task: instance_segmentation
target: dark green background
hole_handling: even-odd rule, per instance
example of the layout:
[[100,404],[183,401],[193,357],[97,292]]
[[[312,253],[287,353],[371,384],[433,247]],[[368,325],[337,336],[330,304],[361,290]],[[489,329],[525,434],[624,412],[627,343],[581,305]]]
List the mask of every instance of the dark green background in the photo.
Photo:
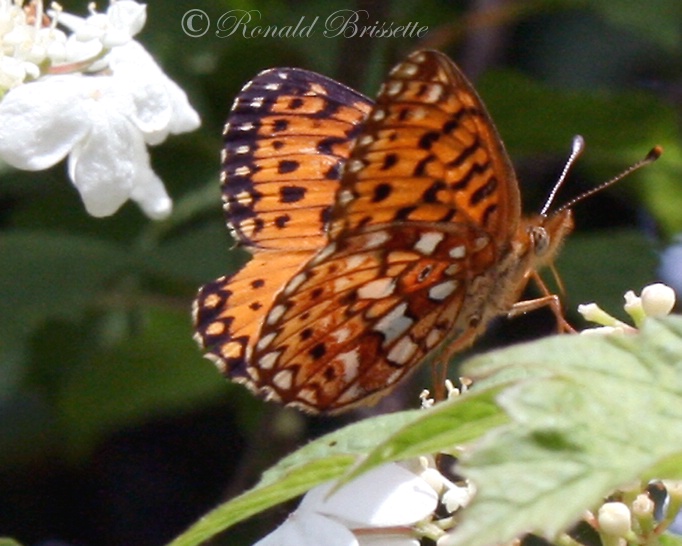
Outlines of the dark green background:
[[[0,533],[34,545],[57,539],[76,546],[153,546],[165,543],[211,507],[255,482],[261,470],[310,436],[339,425],[342,420],[308,419],[256,400],[241,387],[227,384],[202,356],[191,338],[190,304],[200,284],[236,269],[248,256],[232,249],[221,211],[218,178],[222,126],[239,88],[259,71],[272,66],[297,66],[322,72],[372,96],[390,67],[415,48],[430,47],[446,51],[474,81],[498,126],[516,166],[527,212],[537,211],[561,169],[574,134],[583,134],[588,147],[559,198],[560,203],[608,178],[660,143],[666,150],[660,162],[575,208],[577,227],[557,264],[565,286],[570,321],[581,324],[572,309],[579,303],[595,300],[618,315],[624,292],[657,280],[658,253],[682,227],[682,159],[679,122],[682,93],[682,4],[677,0],[639,0],[339,2],[212,1],[156,2],[148,4],[148,23],[138,38],[188,94],[203,121],[200,131],[175,137],[152,150],[153,163],[175,201],[175,214],[166,222],[152,223],[131,203],[107,220],[88,217],[61,164],[46,172],[28,173],[0,168]],[[310,38],[217,38],[211,31],[200,38],[190,38],[181,30],[182,15],[189,9],[203,9],[213,22],[230,9],[259,10],[263,25],[295,25],[302,16],[320,18]],[[324,38],[323,21],[338,9],[367,10],[372,20],[429,26],[424,39]],[[477,350],[553,331],[552,314],[539,313],[513,321],[500,320],[477,346]],[[218,544],[249,545],[285,515],[285,509],[234,530]],[[418,389],[431,384],[428,372],[382,408],[416,407]],[[66,11],[84,14],[86,2],[63,2]]]

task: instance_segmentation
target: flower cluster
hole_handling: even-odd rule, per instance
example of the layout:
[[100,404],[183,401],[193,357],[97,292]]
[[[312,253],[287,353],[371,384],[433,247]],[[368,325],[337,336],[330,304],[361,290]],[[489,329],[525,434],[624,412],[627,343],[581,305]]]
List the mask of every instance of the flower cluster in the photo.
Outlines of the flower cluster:
[[[23,6],[23,0],[0,0],[0,159],[19,169],[38,170],[49,168],[68,155],[68,174],[79,191],[89,214],[99,217],[113,214],[128,198],[136,201],[150,218],[161,219],[171,213],[172,203],[161,180],[151,168],[147,146],[161,143],[168,135],[194,130],[201,124],[198,115],[190,105],[183,90],[167,77],[149,53],[133,38],[145,25],[147,7],[132,0],[113,0],[105,13],[98,13],[91,4],[89,17],[84,18],[64,12],[56,3],[46,14],[41,0]],[[70,34],[60,30],[58,26],[66,28]]]
[[633,291],[628,291],[624,296],[625,301],[624,309],[634,322],[634,327],[617,319],[602,309],[595,302],[578,306],[578,312],[587,320],[602,326],[584,330],[580,333],[587,334],[634,333],[642,326],[647,317],[664,317],[671,312],[675,304],[675,293],[673,289],[663,283],[655,283],[645,287],[642,291],[641,296],[636,296]]
[[[589,511],[583,519],[598,532],[602,546],[619,546],[623,544],[653,544],[655,539],[664,534],[666,530],[671,529],[682,506],[682,482],[665,481],[642,485],[638,484],[615,493],[612,500],[603,503],[595,513]],[[656,502],[657,496],[663,502]],[[662,494],[656,495],[655,490]]]

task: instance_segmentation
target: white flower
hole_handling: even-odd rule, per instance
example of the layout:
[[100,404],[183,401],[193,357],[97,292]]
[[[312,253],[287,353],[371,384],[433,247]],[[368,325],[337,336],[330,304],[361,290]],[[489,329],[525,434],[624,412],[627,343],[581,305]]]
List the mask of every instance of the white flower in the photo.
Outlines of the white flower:
[[276,530],[258,542],[254,546],[355,546],[374,544],[385,546],[418,546],[419,542],[410,528],[432,514],[438,504],[438,495],[423,479],[398,464],[391,463],[367,472],[330,495],[336,483],[332,482],[313,488],[305,495],[297,510]]
[[[66,21],[82,35],[63,35],[43,48],[52,52],[51,63],[60,59],[84,65],[50,65],[51,73],[44,74],[34,81],[22,84],[21,64],[0,71],[0,97],[3,74],[11,88],[0,101],[0,158],[18,169],[39,170],[49,168],[67,156],[69,176],[80,193],[88,213],[98,217],[113,214],[128,198],[136,201],[150,218],[161,219],[171,213],[172,203],[162,182],[152,170],[146,146],[160,143],[170,134],[194,130],[201,124],[198,115],[191,107],[184,92],[166,76],[146,50],[131,37],[143,27],[146,7],[130,0],[120,0],[111,5],[106,14],[92,13],[86,20],[57,10],[50,13],[61,22]],[[107,69],[92,75],[84,74],[96,67]]]
[[604,534],[620,537],[624,537],[631,531],[631,515],[630,510],[623,502],[606,502],[599,508],[597,519],[599,524],[599,528]]
[[675,293],[673,289],[661,283],[655,283],[646,287],[642,290],[641,299],[642,306],[646,315],[650,317],[658,317],[667,316],[672,310],[675,304]]

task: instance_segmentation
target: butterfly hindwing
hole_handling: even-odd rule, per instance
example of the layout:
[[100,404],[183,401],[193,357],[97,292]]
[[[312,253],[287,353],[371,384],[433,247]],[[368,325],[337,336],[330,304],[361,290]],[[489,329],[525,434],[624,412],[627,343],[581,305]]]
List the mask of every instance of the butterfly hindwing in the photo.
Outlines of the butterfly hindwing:
[[469,316],[460,312],[473,274],[484,272],[494,258],[491,245],[481,243],[485,235],[473,236],[470,225],[454,225],[443,231],[423,222],[375,226],[337,239],[314,256],[302,271],[296,274],[277,297],[263,324],[252,360],[258,376],[254,381],[272,398],[313,411],[336,412],[369,400],[390,389],[447,338],[457,337],[469,327]]

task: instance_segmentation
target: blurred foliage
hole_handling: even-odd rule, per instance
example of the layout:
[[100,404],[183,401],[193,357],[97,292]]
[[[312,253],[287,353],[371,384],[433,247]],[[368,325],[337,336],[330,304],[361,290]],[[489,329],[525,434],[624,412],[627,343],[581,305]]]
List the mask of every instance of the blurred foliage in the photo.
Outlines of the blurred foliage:
[[[260,70],[274,66],[299,66],[332,76],[372,96],[392,64],[417,47],[435,47],[448,53],[477,83],[516,164],[527,211],[537,210],[560,172],[574,133],[584,134],[588,147],[558,199],[559,204],[612,176],[660,144],[666,152],[656,164],[575,208],[577,228],[558,264],[570,306],[593,299],[615,313],[625,291],[657,280],[657,253],[682,227],[682,153],[679,124],[682,81],[682,5],[679,1],[585,0],[358,2],[248,0],[157,2],[148,5],[148,23],[138,38],[186,91],[204,123],[196,133],[174,137],[151,150],[154,166],[175,200],[175,212],[166,222],[151,223],[130,203],[109,219],[88,217],[61,164],[46,172],[26,173],[0,167],[0,492],[0,532],[29,544],[56,538],[82,545],[162,544],[224,497],[238,493],[256,480],[259,472],[308,437],[338,425],[338,421],[304,419],[263,405],[238,386],[227,385],[191,341],[191,301],[199,285],[236,269],[249,258],[244,251],[234,250],[222,217],[218,179],[221,130],[236,92]],[[235,425],[234,436],[218,430],[206,445],[189,435],[198,452],[245,437],[245,447],[231,458],[212,461],[233,478],[185,506],[181,516],[156,518],[164,523],[153,536],[123,508],[142,513],[190,475],[166,474],[165,481],[132,490],[130,473],[139,471],[133,450],[117,476],[106,475],[119,486],[105,497],[97,493],[98,484],[111,469],[102,465],[103,457],[136,431],[159,421],[195,419],[199,428],[208,407]],[[256,10],[253,25],[311,24],[318,17],[314,32],[307,38],[247,38],[237,33],[220,39],[211,31],[197,39],[182,33],[181,20],[188,9],[203,9],[214,24],[229,10]],[[422,39],[330,38],[323,36],[325,18],[339,10],[368,10],[370,21],[416,22],[430,29]],[[263,527],[246,528],[225,543],[248,544],[272,525],[263,519]],[[86,2],[62,1],[66,11],[85,14]],[[158,459],[165,462],[180,446],[174,445]],[[157,438],[152,435],[143,449],[153,449]]]

